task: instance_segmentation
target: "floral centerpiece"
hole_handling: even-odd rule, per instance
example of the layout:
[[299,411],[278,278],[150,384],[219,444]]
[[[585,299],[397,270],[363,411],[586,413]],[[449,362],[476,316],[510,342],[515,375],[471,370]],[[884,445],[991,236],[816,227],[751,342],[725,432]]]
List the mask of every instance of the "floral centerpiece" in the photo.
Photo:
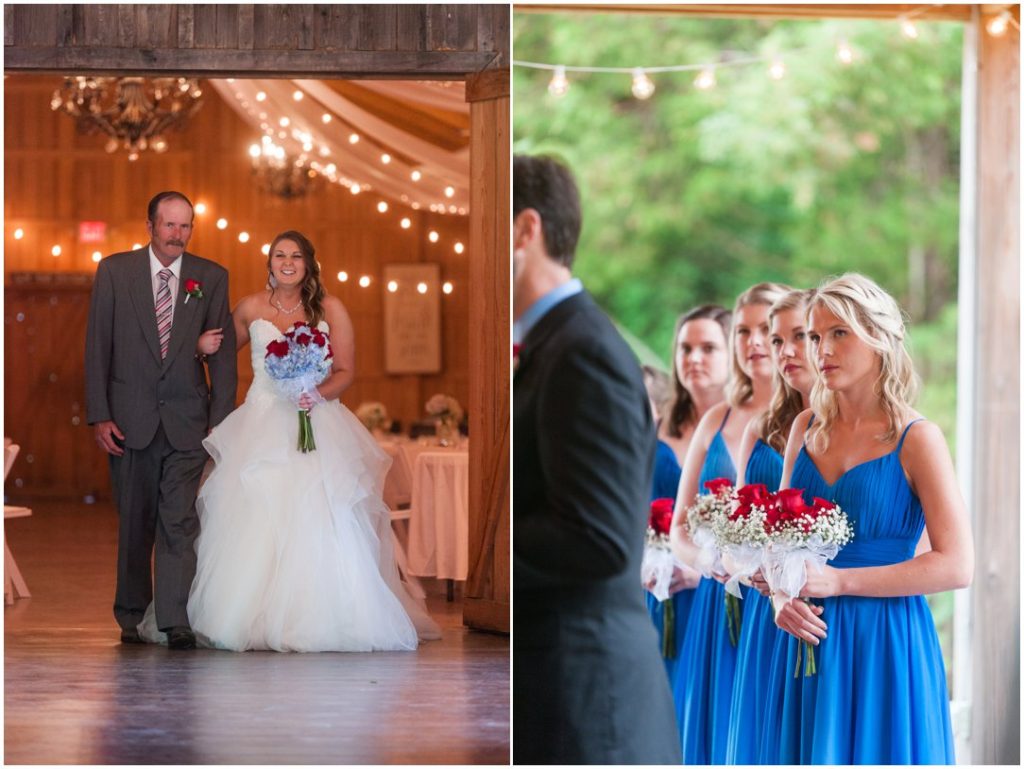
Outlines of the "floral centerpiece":
[[[802,489],[784,489],[776,493],[774,504],[768,508],[764,526],[768,541],[765,547],[763,570],[765,578],[771,588],[776,609],[798,595],[806,582],[806,571],[809,566],[820,571],[827,560],[831,559],[853,538],[853,529],[845,512],[833,502],[815,497],[810,505],[804,502]],[[800,642],[805,651],[804,676],[816,674],[816,667],[813,647],[805,641]],[[797,664],[794,676],[799,675],[800,657],[798,646]]]
[[391,428],[392,421],[389,417],[386,407],[382,403],[374,401],[360,403],[356,410],[356,416],[369,431],[385,431]]
[[426,413],[435,420],[440,445],[449,445],[454,442],[458,432],[458,425],[463,416],[463,411],[461,406],[455,398],[441,394],[436,394],[427,401],[425,407]]
[[[274,382],[279,392],[290,400],[297,403],[304,393],[324,381],[331,371],[333,354],[327,334],[301,321],[296,323],[280,337],[268,343],[265,359],[265,370]],[[316,449],[311,422],[308,409],[298,409],[299,428],[297,449],[305,454]]]
[[676,657],[674,606],[670,592],[670,585],[677,562],[670,548],[669,534],[674,508],[674,500],[670,498],[660,498],[652,501],[650,505],[644,552],[641,567],[641,582],[661,604],[663,615],[662,653],[665,658],[672,658]]

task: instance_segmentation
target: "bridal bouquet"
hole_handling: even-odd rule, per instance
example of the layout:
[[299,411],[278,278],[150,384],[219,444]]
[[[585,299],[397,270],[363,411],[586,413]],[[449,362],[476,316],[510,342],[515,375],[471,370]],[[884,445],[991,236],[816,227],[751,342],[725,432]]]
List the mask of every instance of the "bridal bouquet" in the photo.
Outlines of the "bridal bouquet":
[[[328,337],[325,333],[301,321],[296,323],[278,339],[273,340],[268,344],[265,359],[265,370],[274,381],[280,393],[296,403],[303,393],[313,388],[324,380],[330,372],[333,354]],[[306,454],[316,449],[311,422],[308,410],[300,408],[298,414],[299,423],[298,450]]]
[[[785,600],[797,597],[806,582],[806,569],[811,566],[820,571],[827,560],[831,559],[853,538],[853,530],[846,513],[833,502],[815,497],[811,505],[805,504],[802,489],[784,489],[776,493],[774,503],[768,508],[764,526],[767,538],[764,557],[763,572],[772,592],[784,594]],[[813,646],[803,640],[799,646],[805,647],[805,676],[814,675],[816,671]],[[798,646],[797,666],[794,675],[799,675],[800,659]]]
[[651,501],[641,571],[642,584],[651,586],[647,589],[661,604],[663,611],[663,620],[662,653],[665,658],[675,658],[674,619],[674,606],[669,589],[676,564],[676,560],[670,549],[669,536],[674,507],[674,500],[670,498],[661,498]]
[[355,413],[357,417],[367,429],[371,431],[378,430],[386,430],[390,429],[392,422],[389,416],[386,408],[381,402],[364,402],[359,405]]

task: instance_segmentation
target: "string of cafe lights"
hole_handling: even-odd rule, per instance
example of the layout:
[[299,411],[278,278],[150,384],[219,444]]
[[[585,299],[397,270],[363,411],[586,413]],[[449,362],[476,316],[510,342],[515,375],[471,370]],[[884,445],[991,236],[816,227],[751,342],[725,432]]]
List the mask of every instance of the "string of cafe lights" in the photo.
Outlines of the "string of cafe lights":
[[[195,216],[205,218],[208,214],[213,215],[208,204],[200,200],[194,206]],[[362,274],[355,282],[361,288],[369,288],[374,282],[372,275]],[[441,237],[436,229],[428,229],[426,236],[428,242],[435,245],[440,243]],[[252,238],[247,230],[239,230],[236,236],[240,244],[247,244]],[[15,241],[22,241],[26,234],[25,228],[20,226],[13,229],[12,236]],[[214,224],[219,231],[226,231],[229,227],[229,221],[224,217],[219,217]],[[348,283],[351,277],[347,270],[340,270],[335,277],[339,283]],[[448,295],[454,292],[454,282],[445,280],[441,286],[442,293]],[[455,240],[452,246],[453,252],[460,255],[465,252],[465,244],[460,240]],[[55,243],[50,250],[51,257],[58,258],[63,254],[63,247]],[[95,249],[90,256],[92,263],[100,263],[105,253]],[[396,293],[400,287],[396,281],[392,280],[384,286],[389,293]],[[399,224],[402,229],[408,229],[412,226],[409,217],[403,217]],[[418,293],[425,294],[430,289],[426,283],[420,282],[416,287]],[[259,251],[265,256],[269,255],[271,243],[263,243]],[[381,214],[389,209],[385,201],[380,201],[377,208]],[[142,247],[143,243],[133,242],[130,250],[136,250]]]
[[[807,49],[803,47],[772,54],[726,58],[719,62],[654,66],[609,67],[601,66],[580,66],[516,60],[511,63],[520,68],[552,71],[552,76],[547,88],[553,97],[563,97],[570,88],[567,73],[596,74],[628,74],[631,78],[631,92],[637,100],[647,100],[655,93],[656,87],[650,75],[667,73],[698,72],[692,84],[699,90],[708,91],[717,85],[717,70],[759,64],[766,65],[769,78],[780,81],[787,73],[786,61]],[[920,34],[914,19],[937,5],[932,4],[916,7],[896,19],[903,37],[909,40],[917,40]],[[986,31],[994,37],[1001,37],[1011,25],[1019,31],[1020,27],[1007,7],[1002,7],[985,24]],[[842,65],[852,65],[858,58],[858,53],[844,36],[836,41],[836,58]]]
[[[270,115],[267,92],[260,90],[254,95],[255,105],[240,90],[234,89],[234,94],[242,109],[258,122],[263,135],[260,142],[249,145],[249,156],[254,159],[264,156],[273,156],[283,160],[287,153],[286,148],[276,142],[291,141],[302,147],[296,161],[331,182],[345,187],[354,195],[375,190],[373,184],[365,180],[360,181],[340,172],[336,163],[327,162],[331,155],[330,144],[323,136],[318,136],[316,128],[298,126],[289,115]],[[374,147],[368,153],[374,156],[363,161],[378,163],[386,173],[395,174],[400,167],[412,183],[429,180],[431,175],[415,165],[400,160],[392,149],[384,146],[372,138],[366,138],[345,119],[329,111],[323,111],[320,118],[324,127],[336,121],[349,132],[347,140],[351,148],[361,144]],[[424,205],[423,201],[413,199],[407,194],[401,194],[398,200],[416,211],[423,209],[442,215],[449,214],[465,216],[469,210],[452,202],[457,190],[452,182],[435,176],[433,180],[443,189],[444,199]],[[301,88],[296,87],[292,94],[294,103],[302,102],[306,95]],[[230,78],[226,82],[233,86],[236,79]]]

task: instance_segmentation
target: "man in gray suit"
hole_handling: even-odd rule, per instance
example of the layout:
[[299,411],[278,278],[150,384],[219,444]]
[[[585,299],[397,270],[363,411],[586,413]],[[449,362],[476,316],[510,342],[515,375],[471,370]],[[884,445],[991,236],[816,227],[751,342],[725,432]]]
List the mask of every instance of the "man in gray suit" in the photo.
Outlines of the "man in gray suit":
[[[188,649],[196,647],[185,608],[196,567],[194,541],[200,530],[195,504],[201,473],[208,457],[201,443],[208,433],[234,409],[237,381],[235,336],[229,310],[227,271],[221,266],[184,251],[193,228],[193,208],[187,197],[171,190],[157,194],[149,203],[147,227],[151,243],[136,251],[112,254],[100,262],[95,279],[88,322],[85,357],[87,416],[100,447],[109,454],[112,481],[119,514],[117,583],[114,610],[124,644],[141,642],[137,628],[150,601],[154,600],[158,628],[168,634],[169,648]],[[199,335],[210,328],[222,329],[225,337],[219,351],[206,359],[210,384],[196,346]],[[151,566],[155,543],[155,591]]]

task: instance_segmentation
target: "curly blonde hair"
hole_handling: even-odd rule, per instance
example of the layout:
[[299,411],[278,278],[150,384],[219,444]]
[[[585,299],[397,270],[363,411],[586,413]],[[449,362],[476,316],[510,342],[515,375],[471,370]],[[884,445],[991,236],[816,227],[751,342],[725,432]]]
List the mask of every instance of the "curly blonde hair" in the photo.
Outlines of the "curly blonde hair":
[[763,282],[750,287],[737,297],[732,313],[733,323],[729,338],[730,374],[725,390],[725,399],[731,407],[739,407],[753,396],[753,380],[744,372],[737,357],[736,332],[736,319],[740,308],[750,305],[772,305],[786,293],[792,290],[788,285],[770,282]]
[[[895,299],[868,277],[856,273],[848,273],[824,283],[810,294],[806,311],[808,320],[813,309],[820,305],[838,318],[879,355],[881,362],[880,374],[875,384],[875,391],[889,424],[888,430],[877,438],[884,443],[895,440],[908,417],[919,386],[919,380],[905,346],[906,326],[904,314]],[[816,417],[808,433],[809,440],[818,451],[825,452],[829,444],[829,435],[838,415],[838,405],[835,393],[826,386],[817,367],[817,356],[811,356],[818,377],[811,391],[811,407]]]
[[[784,453],[790,429],[797,415],[805,409],[802,393],[789,385],[776,366],[773,370],[772,397],[767,411],[758,418],[755,430],[757,435],[768,445],[780,453]],[[777,313],[789,310],[805,310],[811,291],[794,289],[781,297],[769,309],[769,324]]]

